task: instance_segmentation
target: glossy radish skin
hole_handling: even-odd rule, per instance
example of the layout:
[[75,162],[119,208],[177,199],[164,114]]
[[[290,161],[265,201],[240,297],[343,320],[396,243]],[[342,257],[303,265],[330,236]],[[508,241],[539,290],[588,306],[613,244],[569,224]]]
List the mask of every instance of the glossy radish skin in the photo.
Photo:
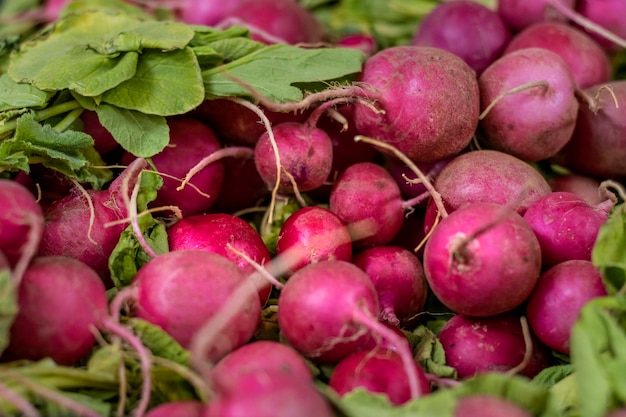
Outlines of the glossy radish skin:
[[529,298],[526,308],[529,324],[534,333],[544,344],[561,353],[570,354],[569,341],[572,328],[582,308],[586,303],[594,298],[607,295],[600,272],[590,261],[580,260],[572,260],[557,264],[542,274],[535,288]]
[[478,124],[479,106],[479,92],[475,73],[463,60],[452,53],[438,48],[406,45],[387,48],[371,56],[363,66],[361,82],[375,91],[366,91],[366,96],[377,100],[376,105],[385,112],[374,112],[370,107],[356,104],[354,116],[356,128],[363,134],[394,146],[415,162],[422,163],[431,163],[457,154],[469,144]]
[[[363,388],[370,392],[385,394],[393,405],[402,405],[410,400],[411,396],[408,382],[401,359],[395,351],[386,349],[376,348],[374,350],[355,352],[338,362],[331,375],[328,385],[340,395],[342,396],[358,388]],[[430,386],[425,373],[416,362],[415,366],[420,378],[421,392],[430,393]]]
[[59,365],[70,365],[82,360],[89,354],[95,343],[94,329],[98,328],[102,318],[107,312],[107,299],[105,286],[97,273],[84,263],[66,256],[39,256],[34,258],[22,278],[18,291],[18,299],[19,311],[11,327],[8,347],[4,354],[4,359],[26,359],[35,361],[50,357]]
[[301,209],[290,215],[281,228],[276,245],[276,254],[286,256],[286,261],[290,266],[289,271],[294,272],[311,263],[327,260],[337,260],[350,261],[352,257],[352,244],[348,229],[334,213],[328,209],[316,206],[310,206]]
[[[231,261],[214,253],[198,250],[179,250],[165,253],[151,260],[140,269],[133,280],[137,290],[136,299],[136,316],[161,327],[184,347],[189,347],[194,336],[204,324],[216,314],[227,302],[231,293],[246,280],[246,275]],[[252,290],[244,301],[242,307],[221,331],[219,339],[206,354],[209,360],[217,360],[236,348],[250,340],[257,328],[260,318],[260,305],[258,297]]]
[[466,0],[454,0],[440,3],[428,14],[422,19],[418,28],[411,41],[411,45],[416,45],[437,47],[451,52],[460,57],[478,74],[499,57],[511,39],[511,31],[503,20],[495,11],[480,3]]
[[491,203],[473,203],[460,208],[438,223],[426,244],[424,255],[424,270],[431,289],[440,301],[454,312],[472,316],[490,316],[511,310],[523,303],[532,290],[539,276],[541,267],[541,251],[539,243],[531,228],[520,215],[509,208]]
[[574,259],[591,261],[592,250],[601,226],[607,222],[609,213],[614,204],[607,200],[606,204],[593,206],[574,194],[566,192],[553,192],[536,201],[526,212],[523,217],[533,230],[538,239],[542,254],[542,265],[544,269],[555,265],[561,262]]

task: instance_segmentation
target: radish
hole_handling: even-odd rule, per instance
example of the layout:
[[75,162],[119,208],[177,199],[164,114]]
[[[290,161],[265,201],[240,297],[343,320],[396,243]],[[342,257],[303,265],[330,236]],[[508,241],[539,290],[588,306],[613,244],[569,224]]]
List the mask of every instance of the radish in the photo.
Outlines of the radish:
[[100,327],[102,319],[107,311],[107,299],[105,287],[99,275],[87,265],[75,259],[64,256],[37,256],[32,261],[22,277],[18,290],[18,300],[19,310],[10,330],[9,344],[2,358],[12,360],[19,359],[38,360],[50,358],[60,365],[71,365],[83,359],[89,354],[95,343],[95,330]]
[[215,26],[222,27],[234,25],[246,27],[250,30],[253,39],[269,44],[280,43],[294,44],[307,43],[317,43],[322,41],[325,36],[323,27],[314,14],[294,0],[241,0],[238,5],[231,9],[226,17]]
[[108,266],[109,258],[129,220],[123,221],[129,217],[129,208],[126,201],[135,185],[141,172],[147,165],[144,159],[138,158],[121,173],[109,186],[107,190],[89,190],[82,192],[77,191],[57,201],[44,210],[45,222],[43,234],[39,247],[39,254],[43,256],[52,255],[60,255],[72,257],[85,263],[95,270],[103,279],[108,280],[110,274]]
[[531,228],[522,217],[510,208],[492,203],[478,203],[468,204],[459,208],[441,221],[433,231],[424,248],[424,271],[431,289],[440,301],[454,312],[472,316],[490,316],[511,310],[523,303],[532,290],[540,274],[541,262],[541,251],[539,243]]
[[404,212],[399,188],[392,176],[383,166],[369,162],[355,163],[342,172],[334,185],[329,200],[329,209],[337,215],[347,226],[353,240],[353,247],[358,248],[385,244],[391,241],[401,228],[403,221]]
[[581,104],[577,118],[576,127],[570,140],[552,160],[566,167],[575,173],[587,175],[601,179],[611,179],[618,180],[626,178],[626,147],[624,141],[626,137],[626,80],[616,80],[583,90],[584,100]]
[[607,222],[609,213],[615,203],[610,200],[593,206],[574,194],[566,192],[553,192],[536,201],[526,212],[523,217],[532,229],[537,237],[541,247],[542,259],[542,265],[544,269],[555,265],[561,262],[574,259],[591,261],[591,255],[600,228]]
[[207,407],[201,417],[242,417],[246,416],[263,417],[335,417],[330,404],[326,399],[317,389],[311,380],[301,378],[281,372],[267,373],[260,372],[248,374],[240,378],[236,387],[232,390],[215,398]]
[[336,45],[341,47],[352,48],[362,51],[367,57],[369,57],[378,51],[379,47],[377,42],[374,36],[363,33],[353,33],[343,36],[337,40]]
[[449,51],[462,58],[478,75],[501,55],[511,38],[511,31],[497,12],[480,3],[467,0],[454,0],[437,4],[421,21],[411,41],[412,45],[428,46],[437,47]]
[[584,175],[568,173],[568,174],[558,175],[548,180],[548,182],[553,192],[569,192],[578,196],[592,205],[596,205],[603,201],[600,191],[601,183],[594,178]]
[[[338,362],[331,374],[328,385],[341,396],[353,391],[357,388],[363,388],[370,392],[385,394],[393,405],[402,405],[411,399],[410,388],[401,358],[395,350],[376,348],[372,351],[361,351],[353,353]],[[425,373],[416,361],[414,365],[419,376],[420,389],[423,394],[430,393],[430,386]]]
[[[490,150],[479,150],[462,154],[452,159],[441,171],[434,182],[434,186],[441,195],[448,208],[453,211],[471,202],[490,202],[506,206],[522,215],[534,201],[551,192],[550,186],[542,175],[536,169],[518,158],[500,151]],[[433,223],[426,220],[427,225]],[[433,210],[434,205],[429,203]]]
[[507,399],[488,394],[473,394],[461,397],[458,401],[455,408],[454,417],[473,417],[477,416],[486,417],[532,417],[532,414],[514,402]]
[[44,217],[42,209],[35,197],[28,188],[16,181],[7,179],[0,179],[0,225],[0,252],[4,255],[13,269],[19,262],[22,272],[36,252],[42,238],[44,226]]
[[145,417],[201,417],[205,406],[202,402],[195,400],[177,400],[158,405],[145,414]]
[[567,19],[561,14],[556,12],[551,6],[555,1],[561,3],[564,8],[574,9],[575,5],[575,0],[497,0],[497,12],[513,31],[518,32],[534,23],[541,22],[547,20],[555,20],[564,21]]
[[335,363],[348,355],[355,350],[365,348],[373,336],[385,339],[398,350],[411,388],[411,398],[420,397],[419,376],[415,369],[411,349],[407,341],[377,320],[379,313],[379,305],[375,287],[367,275],[355,265],[344,261],[321,261],[306,266],[293,274],[282,289],[278,304],[278,324],[287,342],[302,354],[319,363]]
[[539,340],[552,349],[565,354],[570,354],[569,343],[571,330],[577,319],[581,310],[586,303],[594,298],[608,295],[600,271],[588,260],[570,260],[558,264],[549,269],[542,274],[535,288],[529,297],[526,308],[529,325]]
[[91,136],[94,141],[94,147],[99,153],[103,155],[114,150],[119,148],[119,144],[108,130],[101,124],[95,111],[85,110],[80,114],[80,119],[83,124],[83,131]]
[[265,183],[258,173],[253,159],[229,157],[222,160],[224,168],[224,176],[222,186],[217,200],[209,211],[220,213],[233,213],[253,207],[258,206],[262,200],[270,194]]
[[547,49],[532,47],[507,53],[490,65],[480,76],[478,80],[480,90],[482,115],[481,113],[480,130],[485,136],[480,138],[488,147],[502,151],[527,161],[538,161],[547,159],[555,155],[570,139],[575,126],[578,108],[578,101],[574,94],[576,86],[570,67],[559,55]]
[[263,133],[256,144],[254,158],[258,173],[265,182],[269,189],[273,188],[277,180],[277,158],[280,158],[281,170],[288,175],[281,175],[277,192],[284,194],[292,194],[297,191],[305,192],[320,187],[326,180],[331,172],[333,147],[330,138],[323,130],[308,123],[285,122],[272,127],[278,157],[276,156],[275,149],[268,132]]
[[[162,328],[184,347],[189,347],[195,335],[203,325],[217,313],[233,291],[241,285],[249,285],[244,274],[236,264],[220,255],[210,252],[198,250],[180,250],[168,252],[152,259],[137,272],[132,285],[126,292],[121,292],[114,305],[119,305],[125,300],[131,299],[135,306],[134,315]],[[243,306],[220,332],[219,337],[212,341],[211,346],[202,355],[205,360],[216,361],[231,351],[249,341],[256,329],[260,320],[260,303],[255,291],[251,289],[241,301]]]
[[352,257],[352,245],[350,235],[347,228],[336,214],[325,208],[314,206],[310,206],[298,210],[289,216],[282,226],[276,244],[276,250],[277,256],[288,252],[286,261],[290,264],[287,268],[291,273],[311,263],[327,260],[337,260],[350,261]]
[[380,110],[376,112],[366,105],[355,104],[354,117],[357,129],[364,135],[392,145],[416,163],[434,162],[457,154],[469,144],[478,124],[479,106],[480,97],[475,73],[462,59],[451,53],[438,48],[408,45],[387,48],[371,56],[364,64],[361,79],[364,90],[360,93],[375,101]]
[[[167,229],[168,241],[170,251],[185,250],[202,250],[214,253],[224,257],[235,263],[244,274],[251,274],[257,270],[250,261],[263,265],[270,260],[271,256],[260,235],[249,223],[234,215],[223,213],[212,213],[188,216],[181,219]],[[266,303],[271,290],[271,285],[264,279],[259,277],[259,286],[258,290],[261,306]],[[245,257],[239,254],[243,253]]]
[[539,22],[527,27],[509,42],[504,52],[505,54],[525,48],[536,47],[547,49],[558,54],[568,65],[578,88],[586,88],[609,81],[612,75],[612,67],[607,53],[591,37],[581,30],[562,22]]
[[207,0],[199,1],[188,0],[180,2],[178,7],[173,8],[179,20],[186,23],[196,25],[214,26],[229,15],[233,9],[237,7],[241,0]]
[[394,325],[405,327],[411,323],[415,323],[418,314],[423,311],[426,301],[428,288],[423,269],[420,259],[409,250],[396,246],[376,246],[362,251],[355,256],[352,262],[366,273],[372,281],[377,291],[381,309],[380,320]]
[[269,374],[278,373],[292,376],[296,379],[312,381],[313,377],[308,365],[303,358],[296,350],[285,344],[270,340],[256,340],[237,348],[219,361],[213,369],[210,375],[211,382],[220,393],[226,393],[237,389],[240,380],[248,375],[265,373]]
[[506,313],[487,317],[471,317],[458,314],[449,319],[439,332],[438,337],[445,352],[446,364],[456,369],[458,379],[466,379],[478,374],[489,372],[501,372],[518,373],[531,378],[549,365],[549,357],[548,350],[530,333],[525,335],[520,316],[516,313]]
[[[400,160],[396,158],[387,158],[384,162],[385,167],[394,178],[400,188],[401,192],[403,198],[408,199],[415,198],[422,195],[428,191],[422,181],[415,177],[415,173],[405,164]],[[415,164],[429,179],[434,180],[452,158],[445,158],[443,160],[427,164]],[[419,205],[425,205],[427,200]]]
[[[579,0],[576,7],[576,11],[581,15],[596,24],[608,30],[623,39],[626,39],[626,3],[620,0],[605,0],[601,1],[585,0]],[[590,31],[590,35],[605,48],[610,51],[618,51],[622,48],[617,45],[606,37],[595,32]]]

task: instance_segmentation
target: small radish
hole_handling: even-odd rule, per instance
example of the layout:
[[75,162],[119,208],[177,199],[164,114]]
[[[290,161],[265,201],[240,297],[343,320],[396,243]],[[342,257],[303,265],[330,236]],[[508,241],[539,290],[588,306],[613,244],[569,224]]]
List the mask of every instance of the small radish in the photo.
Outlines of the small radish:
[[[565,17],[554,10],[551,6],[553,2],[552,0],[497,0],[497,12],[514,32],[518,32],[534,23],[550,20],[565,21]],[[554,0],[554,2],[561,2],[564,8],[574,9],[575,4],[575,0]]]
[[[411,400],[411,394],[403,363],[398,353],[392,350],[381,348],[376,348],[372,351],[361,351],[353,353],[337,363],[332,372],[328,385],[340,395],[342,396],[358,388],[363,388],[370,392],[385,394],[393,405],[401,405]],[[420,388],[423,393],[430,393],[430,386],[425,373],[415,361],[414,365],[419,376]]]
[[478,78],[481,100],[481,113],[480,130],[484,135],[481,139],[488,147],[505,152],[524,160],[533,162],[547,159],[555,155],[571,138],[576,122],[579,103],[574,94],[576,86],[570,67],[559,55],[547,49],[534,47],[530,47],[507,53],[490,65]]
[[541,251],[539,243],[531,228],[522,217],[510,208],[492,203],[471,203],[459,208],[441,221],[435,228],[425,246],[424,255],[424,270],[431,289],[440,301],[454,312],[472,316],[490,316],[511,310],[523,303],[531,292],[539,276],[541,267]]
[[421,21],[411,41],[411,45],[416,45],[437,47],[451,52],[460,57],[478,74],[479,74],[502,54],[512,36],[510,30],[498,13],[481,3],[467,0],[457,0],[438,3]]
[[553,350],[566,354],[570,354],[569,343],[571,330],[579,315],[581,309],[591,299],[607,295],[600,271],[590,261],[582,260],[570,260],[558,264],[547,270],[541,275],[535,288],[529,297],[526,309],[530,327],[539,340]]
[[416,321],[418,314],[422,312],[425,305],[428,292],[428,286],[420,259],[409,250],[396,246],[383,245],[366,249],[358,253],[354,258],[352,262],[366,273],[372,281],[377,291],[381,309],[380,320],[394,325],[403,327]]
[[[579,0],[576,6],[576,11],[589,20],[607,30],[624,39],[626,38],[626,3],[620,0],[605,0],[601,1],[595,0]],[[610,51],[619,51],[621,47],[605,37],[595,32],[589,32],[604,48]]]
[[309,264],[323,260],[337,260],[350,261],[352,257],[352,244],[348,229],[337,215],[325,208],[314,206],[310,206],[298,210],[289,216],[282,226],[276,244],[276,255],[288,254],[286,260],[290,265],[287,270],[293,272]]

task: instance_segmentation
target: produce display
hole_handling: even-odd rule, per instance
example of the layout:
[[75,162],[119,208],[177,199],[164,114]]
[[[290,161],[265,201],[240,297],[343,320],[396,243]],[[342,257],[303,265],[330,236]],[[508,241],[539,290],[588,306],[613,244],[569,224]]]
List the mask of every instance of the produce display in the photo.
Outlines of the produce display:
[[5,0],[0,3],[0,416],[169,417],[614,417],[626,415],[626,4],[622,0],[233,0]]

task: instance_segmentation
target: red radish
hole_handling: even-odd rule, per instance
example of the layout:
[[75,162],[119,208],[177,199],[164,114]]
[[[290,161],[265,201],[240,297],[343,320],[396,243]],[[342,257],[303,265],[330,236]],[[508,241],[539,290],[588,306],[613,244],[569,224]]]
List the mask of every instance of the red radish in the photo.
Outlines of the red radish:
[[578,196],[592,205],[596,205],[603,201],[600,192],[601,183],[597,180],[588,176],[570,173],[561,175],[551,178],[548,182],[553,192],[569,192]]
[[[158,154],[150,157],[157,171],[163,174],[163,186],[158,190],[156,199],[150,203],[150,207],[177,206],[184,216],[198,214],[208,211],[218,198],[223,182],[224,169],[221,161],[216,161],[210,164],[194,175],[187,186],[180,189],[182,179],[186,176],[189,170],[205,157],[217,151],[222,147],[215,134],[206,124],[187,116],[183,116],[176,118],[171,118],[167,121],[170,131],[170,144]],[[132,160],[132,155],[126,154],[122,160],[127,162]]]
[[540,274],[541,262],[541,251],[539,243],[531,228],[522,217],[510,208],[492,203],[472,203],[459,208],[441,221],[434,230],[426,244],[424,254],[424,270],[431,289],[441,302],[456,313],[474,316],[490,316],[511,310],[523,303],[532,290]]
[[439,3],[421,21],[411,41],[412,45],[428,46],[437,47],[451,52],[460,57],[478,74],[499,57],[510,40],[512,35],[510,30],[497,12],[480,3],[467,0],[456,0]]
[[529,26],[513,38],[508,44],[504,52],[505,54],[525,48],[536,47],[547,49],[559,55],[568,65],[578,88],[584,89],[611,80],[612,70],[608,55],[591,37],[584,32],[572,26],[562,22],[540,22]]
[[352,262],[366,273],[372,281],[377,291],[381,309],[380,320],[398,326],[405,326],[416,321],[418,313],[422,312],[425,305],[428,289],[422,265],[420,259],[409,250],[396,246],[376,246],[362,251],[355,256]]
[[241,3],[241,0],[207,0],[199,1],[187,0],[182,2],[180,6],[175,8],[175,12],[180,20],[188,24],[199,25],[214,26],[229,15],[229,13]]
[[475,73],[462,59],[451,53],[438,48],[415,46],[397,46],[382,50],[367,59],[363,67],[361,82],[368,90],[361,92],[369,98],[376,100],[376,104],[382,111],[375,112],[368,106],[356,104],[354,110],[355,127],[364,135],[392,145],[416,163],[427,163],[437,161],[457,154],[469,144],[478,124],[479,106],[479,92]]
[[103,317],[107,311],[107,299],[105,286],[96,272],[84,263],[65,256],[39,256],[34,258],[22,277],[18,291],[18,300],[19,310],[10,330],[9,345],[4,353],[4,359],[17,359],[40,360],[46,358],[51,358],[60,365],[74,364],[87,356],[93,347],[96,339],[94,332],[100,325]]
[[[581,15],[596,24],[608,30],[621,38],[626,38],[626,3],[620,0],[579,0],[576,7],[576,11]],[[600,35],[595,32],[589,32],[605,49],[612,51],[617,51],[621,49],[620,47],[605,37]]]
[[[340,395],[342,396],[358,388],[363,388],[370,392],[386,394],[390,402],[395,405],[402,405],[411,399],[410,389],[402,360],[396,351],[385,349],[376,348],[372,351],[361,351],[353,353],[337,363],[332,372],[328,385]],[[422,393],[430,393],[430,386],[425,373],[416,361],[414,365],[419,376],[420,388]]]
[[571,139],[559,153],[555,156],[554,161],[568,168],[575,173],[587,175],[602,179],[611,179],[618,180],[626,178],[626,147],[625,143],[626,133],[626,80],[616,80],[603,84],[582,91],[587,98],[581,103],[577,118],[576,127]]
[[81,113],[80,118],[83,124],[83,131],[91,136],[94,141],[94,148],[101,154],[105,154],[119,147],[118,143],[110,132],[101,124],[95,111],[85,110]]
[[113,250],[119,241],[120,235],[130,222],[124,221],[111,225],[107,223],[124,220],[129,217],[129,208],[126,201],[135,185],[141,172],[147,165],[144,159],[138,158],[121,173],[109,186],[107,190],[88,190],[83,193],[76,191],[71,195],[57,201],[45,209],[45,225],[42,239],[39,248],[39,255],[60,255],[72,257],[85,263],[95,270],[105,280],[109,278],[108,260]]
[[253,39],[269,44],[278,43],[296,44],[305,43],[317,43],[322,41],[325,35],[323,27],[314,14],[295,0],[241,0],[217,26],[229,26],[233,24],[246,27],[250,30]]
[[[440,331],[438,337],[445,352],[446,364],[456,369],[458,379],[465,379],[478,374],[489,372],[510,372],[514,371],[531,378],[549,365],[549,357],[548,350],[531,334],[526,339],[519,314],[513,313],[507,313],[488,317],[471,317],[458,314],[449,319]],[[527,346],[527,342],[531,342],[532,346]],[[528,352],[532,353],[526,358]]]
[[537,237],[541,247],[542,259],[542,265],[544,269],[565,261],[574,259],[591,261],[592,250],[601,227],[607,222],[609,213],[614,204],[612,200],[593,206],[574,194],[566,192],[553,192],[541,198],[531,205],[523,216],[534,232]]
[[206,404],[196,400],[178,400],[161,404],[153,408],[147,413],[146,412],[145,417],[201,417]]
[[454,417],[474,417],[478,416],[485,417],[532,417],[531,413],[510,400],[493,395],[485,394],[473,394],[462,397],[458,401],[455,408]]
[[509,207],[522,215],[534,201],[551,192],[550,187],[545,179],[534,167],[515,157],[499,151],[489,150],[479,150],[461,154],[450,161],[441,171],[434,182],[434,186],[441,195],[450,211],[454,211],[464,205],[475,202],[491,202]]
[[368,57],[374,54],[378,49],[378,45],[376,39],[371,35],[363,33],[354,33],[343,36],[336,42],[337,46],[349,48],[353,48],[361,51]]
[[590,261],[580,260],[572,260],[557,264],[543,273],[528,300],[526,308],[529,325],[539,340],[552,349],[565,354],[569,354],[569,342],[572,328],[578,317],[581,309],[591,299],[607,295],[600,271]]
[[277,373],[286,374],[300,380],[312,380],[313,376],[309,367],[303,358],[296,350],[285,344],[270,340],[256,340],[237,348],[219,361],[213,369],[210,375],[211,381],[221,394],[236,390],[241,379],[251,374],[259,374],[263,373],[272,374]]
[[319,363],[335,363],[356,350],[365,348],[373,336],[385,339],[399,352],[411,389],[411,398],[420,397],[419,375],[416,373],[411,349],[406,339],[398,336],[395,332],[378,321],[379,307],[376,290],[368,276],[360,269],[351,263],[343,261],[322,261],[306,266],[293,274],[283,288],[278,303],[278,324],[287,342],[302,354]]
[[281,227],[276,244],[276,251],[277,255],[288,253],[286,261],[290,264],[288,271],[293,272],[311,263],[327,260],[337,260],[350,261],[352,257],[352,244],[348,229],[333,212],[325,208],[314,206],[310,206],[301,209],[291,214]]
[[269,191],[265,183],[258,173],[253,159],[228,157],[222,160],[224,167],[224,177],[221,189],[217,200],[209,211],[221,213],[233,213],[259,205],[262,200],[269,195]]
[[330,404],[326,399],[317,389],[311,380],[297,377],[282,372],[268,373],[261,372],[248,374],[240,378],[237,387],[225,394],[218,396],[207,407],[202,417],[242,417],[246,416],[263,417],[335,417]]
[[576,86],[570,67],[559,55],[547,49],[532,47],[507,53],[490,65],[480,76],[478,80],[480,89],[482,116],[479,127],[484,136],[482,140],[490,148],[500,150],[527,161],[538,161],[547,159],[555,155],[570,139],[575,126],[578,108],[578,101],[574,94]]
[[[277,125],[272,128],[277,151],[279,155],[281,168],[287,175],[281,173],[278,193],[291,194],[297,190],[303,192],[320,187],[326,180],[331,172],[333,147],[329,136],[321,129],[306,123],[285,122]],[[276,183],[277,175],[277,159],[274,146],[267,131],[260,136],[255,148],[255,163],[259,174],[269,188],[273,188]]]
[[35,197],[28,188],[16,181],[7,179],[0,179],[0,224],[0,253],[4,254],[11,267],[15,267],[22,256],[26,265],[36,251],[41,240],[44,226],[44,218],[42,210]]
[[[219,311],[235,288],[246,282],[246,275],[231,261],[214,253],[198,250],[180,250],[169,252],[152,259],[139,270],[133,281],[133,288],[136,307],[135,315],[162,328],[184,347],[189,347],[196,332]],[[214,362],[251,339],[258,325],[260,318],[260,302],[252,289],[242,302],[243,307],[223,329],[203,356]]]
[[399,187],[388,171],[382,166],[369,162],[362,162],[353,165],[344,170],[337,180],[332,189],[329,201],[329,208],[347,225],[353,240],[353,247],[360,248],[389,243],[402,227],[404,212]]
[[520,31],[534,23],[549,20],[557,20],[564,21],[567,19],[561,14],[556,12],[551,6],[553,2],[560,2],[565,8],[574,9],[575,5],[575,0],[497,0],[497,11],[506,23],[516,32]]
[[[224,257],[235,263],[244,274],[253,274],[256,270],[249,260],[262,265],[270,260],[271,256],[260,235],[249,223],[234,215],[223,213],[213,213],[209,214],[202,214],[185,217],[169,227],[167,231],[170,251],[185,250],[201,250],[211,252]],[[258,290],[261,305],[265,305],[271,290],[271,284],[259,276],[259,286]],[[241,256],[238,252],[243,253],[248,259]]]

